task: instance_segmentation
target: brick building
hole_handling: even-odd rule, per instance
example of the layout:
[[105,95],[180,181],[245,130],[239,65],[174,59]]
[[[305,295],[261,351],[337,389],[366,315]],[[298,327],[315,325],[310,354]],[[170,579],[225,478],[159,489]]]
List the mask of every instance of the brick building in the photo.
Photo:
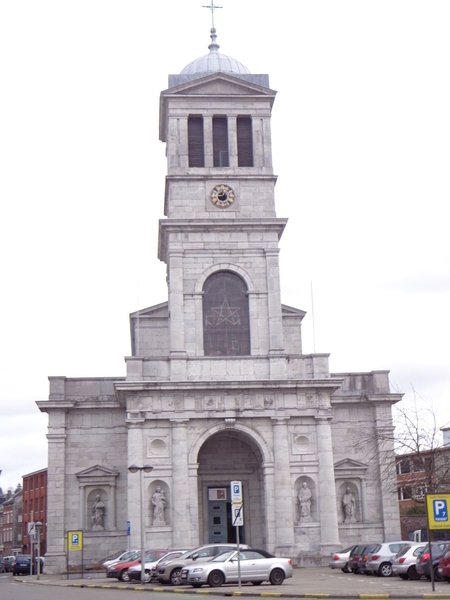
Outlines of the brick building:
[[23,508],[22,531],[22,544],[24,553],[31,553],[31,541],[28,533],[29,529],[29,523],[36,522],[40,522],[43,524],[40,535],[40,554],[44,555],[46,551],[47,529],[47,487],[48,469],[43,469],[23,476]]

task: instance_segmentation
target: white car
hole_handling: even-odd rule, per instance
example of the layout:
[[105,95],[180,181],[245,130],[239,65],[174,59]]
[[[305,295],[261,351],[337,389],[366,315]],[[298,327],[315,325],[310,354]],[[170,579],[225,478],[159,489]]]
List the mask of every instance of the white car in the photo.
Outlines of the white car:
[[[175,550],[169,552],[159,559],[160,560],[149,562],[145,562],[145,573],[144,582],[148,583],[153,579],[151,578],[156,578],[156,571],[159,565],[164,565],[172,560],[178,558],[188,551],[186,550]],[[137,564],[127,569],[131,580],[136,580],[141,581],[141,564]]]
[[239,581],[239,575],[242,583],[250,582],[254,585],[259,585],[265,581],[269,581],[273,585],[281,585],[286,578],[292,577],[293,573],[292,560],[287,558],[277,558],[264,551],[249,549],[239,550],[239,559],[237,550],[226,551],[207,562],[198,562],[183,568],[181,572],[181,580],[183,584],[189,584],[196,588],[206,584],[212,587],[219,587],[227,583],[235,583]]
[[109,567],[120,562],[124,562],[134,560],[140,556],[140,550],[128,550],[119,553],[108,559],[102,562],[103,567],[107,569]]

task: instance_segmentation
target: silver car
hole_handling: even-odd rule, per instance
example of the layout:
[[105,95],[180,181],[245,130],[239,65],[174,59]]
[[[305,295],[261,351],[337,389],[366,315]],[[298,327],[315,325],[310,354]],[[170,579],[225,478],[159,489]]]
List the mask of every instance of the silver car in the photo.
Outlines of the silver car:
[[391,542],[388,542],[376,545],[369,554],[365,566],[365,573],[372,573],[382,577],[390,577],[392,574],[392,562],[395,556],[405,545],[409,547],[415,543],[411,541],[395,541]]
[[416,569],[416,560],[423,550],[426,544],[424,543],[414,543],[411,547],[404,546],[395,556],[392,562],[392,567],[393,575],[397,575],[401,578],[405,580],[409,579],[413,580],[417,580],[421,578]]
[[[175,559],[180,557],[188,551],[186,550],[173,550],[164,555],[163,557],[156,561],[145,561],[145,568],[144,583],[148,583],[153,579],[151,578],[156,578],[156,574],[158,567],[162,566]],[[133,566],[128,569],[128,573],[131,581],[138,580],[136,581],[141,581],[141,565],[140,563]]]
[[[186,553],[179,558],[158,566],[156,572],[156,577],[160,583],[169,583],[173,585],[181,585],[181,569],[195,561],[200,562],[211,559],[225,551],[232,550],[236,550],[237,545],[229,543],[214,543],[198,547]],[[241,545],[242,550],[249,547],[246,545]]]
[[350,553],[356,546],[355,544],[347,548],[339,551],[332,554],[332,559],[330,563],[329,562],[329,567],[333,569],[339,568],[345,573],[349,573],[350,571],[348,564]]
[[240,557],[238,561],[238,550],[234,550],[222,553],[210,561],[193,564],[182,569],[181,576],[182,584],[190,584],[196,588],[206,584],[212,587],[219,587],[226,583],[235,583],[239,581],[239,574],[242,583],[250,582],[255,585],[259,585],[265,581],[269,581],[273,585],[281,585],[286,578],[292,577],[293,573],[292,559],[284,558],[278,558],[259,550],[246,549],[239,552]]

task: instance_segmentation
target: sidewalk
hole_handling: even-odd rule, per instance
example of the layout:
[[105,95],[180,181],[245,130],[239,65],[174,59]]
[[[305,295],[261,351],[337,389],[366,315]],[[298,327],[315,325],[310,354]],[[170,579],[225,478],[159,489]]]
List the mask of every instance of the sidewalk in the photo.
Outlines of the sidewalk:
[[31,584],[53,585],[65,587],[79,587],[103,589],[117,589],[144,592],[159,592],[222,596],[282,597],[287,598],[341,598],[364,599],[423,599],[444,598],[450,600],[450,586],[447,582],[435,584],[435,589],[433,593],[431,584],[428,580],[404,581],[396,577],[382,578],[374,576],[347,574],[326,567],[296,568],[292,577],[279,586],[272,586],[268,582],[256,587],[250,584],[236,585],[225,585],[219,588],[210,588],[206,586],[196,590],[190,586],[171,587],[158,584],[123,583],[99,573],[86,572],[83,578],[68,578],[64,575],[40,575],[39,582],[36,576],[18,576],[16,580]]

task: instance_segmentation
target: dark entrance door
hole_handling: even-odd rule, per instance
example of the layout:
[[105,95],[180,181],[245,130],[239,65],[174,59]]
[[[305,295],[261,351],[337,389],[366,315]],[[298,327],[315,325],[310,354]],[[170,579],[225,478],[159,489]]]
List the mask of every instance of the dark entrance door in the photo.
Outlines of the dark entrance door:
[[[228,488],[209,488],[208,515],[208,543],[237,543],[236,527],[232,525],[231,510],[230,492]],[[239,543],[245,543],[245,530],[243,526],[239,529]],[[221,497],[223,499],[211,499],[211,498]]]

